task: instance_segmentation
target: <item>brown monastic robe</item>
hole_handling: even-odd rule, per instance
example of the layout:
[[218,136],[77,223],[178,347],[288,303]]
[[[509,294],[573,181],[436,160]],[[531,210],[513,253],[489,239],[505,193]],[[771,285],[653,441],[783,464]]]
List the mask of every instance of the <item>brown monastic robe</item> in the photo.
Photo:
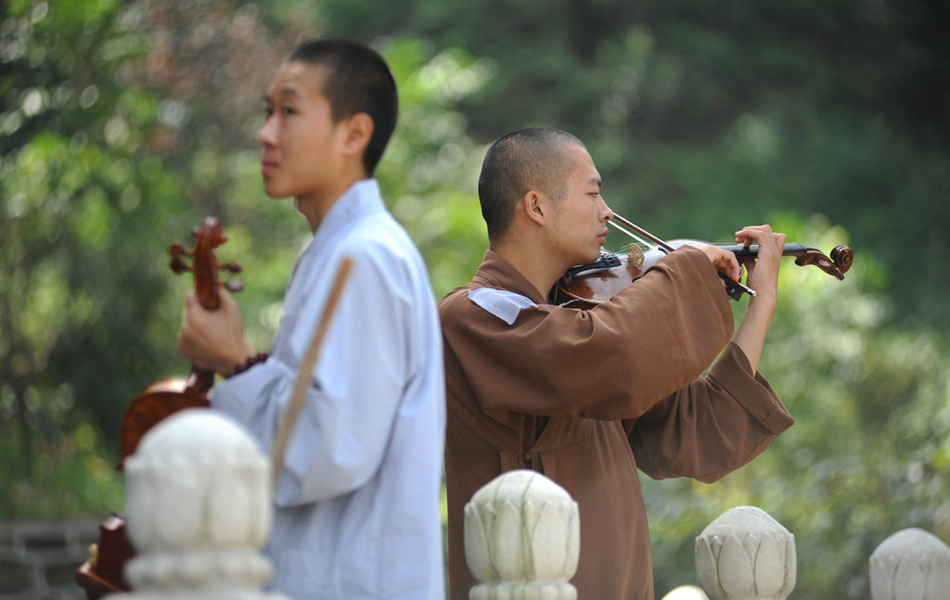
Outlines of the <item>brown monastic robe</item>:
[[[563,486],[580,505],[581,550],[577,575],[572,579],[581,600],[653,600],[654,594],[648,523],[636,468],[655,478],[692,477],[709,483],[749,462],[794,422],[766,380],[752,370],[742,350],[730,342],[734,321],[721,281],[704,254],[688,246],[664,258],[641,279],[592,311],[552,306],[513,266],[489,250],[471,283],[448,294],[440,304],[445,350],[448,417],[445,457],[447,479],[450,598],[463,600],[475,583],[464,560],[463,509],[476,490],[501,473],[522,467],[537,470]],[[521,310],[512,326],[471,300],[468,291],[483,287],[505,290],[525,296],[537,305]],[[715,360],[706,377],[700,375]]]

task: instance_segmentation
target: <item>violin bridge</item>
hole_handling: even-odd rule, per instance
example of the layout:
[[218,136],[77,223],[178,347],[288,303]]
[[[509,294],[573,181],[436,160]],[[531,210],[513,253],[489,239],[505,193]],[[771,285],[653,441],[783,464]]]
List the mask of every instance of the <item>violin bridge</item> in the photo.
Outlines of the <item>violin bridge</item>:
[[636,267],[637,270],[641,270],[645,259],[644,253],[641,247],[636,244],[630,244],[627,249],[627,258],[629,263]]

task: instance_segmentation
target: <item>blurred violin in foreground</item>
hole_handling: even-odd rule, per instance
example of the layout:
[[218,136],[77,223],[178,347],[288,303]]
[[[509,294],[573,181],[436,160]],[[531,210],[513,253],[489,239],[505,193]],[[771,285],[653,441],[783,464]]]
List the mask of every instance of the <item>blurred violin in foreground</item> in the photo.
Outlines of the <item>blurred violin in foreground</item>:
[[[162,379],[146,387],[127,407],[120,423],[120,444],[121,460],[116,468],[122,470],[125,457],[134,453],[140,441],[147,431],[171,414],[184,409],[209,406],[207,395],[214,383],[215,373],[192,366],[190,374],[187,378],[178,377]],[[219,288],[224,287],[233,292],[243,289],[239,281],[233,279],[223,284],[218,279],[218,271],[240,272],[241,268],[235,263],[219,263],[213,250],[227,241],[219,221],[208,216],[201,225],[193,229],[195,244],[193,250],[187,250],[179,243],[173,243],[169,248],[171,270],[177,274],[191,271],[194,275],[195,291],[202,306],[207,310],[216,310],[220,303]],[[126,519],[121,515],[113,514],[101,524],[99,541],[90,548],[90,557],[76,570],[75,581],[85,590],[87,600],[96,600],[107,595],[129,591],[130,587],[124,576],[124,565],[136,555],[126,533]],[[184,261],[190,257],[190,265]]]
[[[644,274],[651,266],[677,248],[686,245],[707,243],[695,240],[683,240],[663,241],[615,213],[613,219],[607,222],[636,241],[619,252],[603,251],[597,261],[589,264],[572,267],[557,284],[552,292],[552,302],[560,305],[578,308],[590,308],[604,302]],[[785,243],[782,256],[795,256],[795,263],[800,266],[813,265],[840,280],[853,264],[854,254],[850,247],[838,245],[827,255],[815,248],[796,243]],[[757,258],[758,245],[726,244],[712,244],[735,254],[740,263]],[[727,295],[734,300],[739,300],[743,294],[755,295],[755,291],[720,273],[725,282]]]
[[[215,373],[201,369],[193,365],[188,378],[169,378],[160,380],[148,386],[128,405],[122,419],[120,428],[120,448],[122,459],[134,453],[142,436],[153,426],[173,413],[188,408],[210,406],[206,396],[214,383]],[[211,311],[219,309],[219,288],[223,286],[234,293],[244,288],[239,281],[232,279],[225,283],[218,282],[218,270],[224,270],[234,273],[240,272],[242,268],[234,263],[219,263],[213,251],[226,242],[220,222],[215,217],[206,217],[203,223],[191,231],[196,241],[193,250],[184,249],[181,243],[174,243],[168,248],[171,256],[170,269],[177,274],[193,272],[195,291],[202,308]],[[186,264],[185,258],[191,258],[191,265]]]

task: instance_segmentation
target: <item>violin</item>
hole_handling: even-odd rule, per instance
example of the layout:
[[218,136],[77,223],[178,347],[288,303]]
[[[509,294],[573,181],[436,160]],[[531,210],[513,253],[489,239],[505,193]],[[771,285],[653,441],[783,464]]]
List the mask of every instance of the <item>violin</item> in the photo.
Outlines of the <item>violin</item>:
[[[145,388],[127,407],[120,423],[120,451],[122,460],[134,453],[143,435],[156,424],[173,413],[189,408],[210,406],[207,395],[214,383],[215,373],[192,366],[188,378],[171,378],[159,380]],[[218,281],[218,271],[223,269],[232,273],[240,273],[241,267],[234,263],[219,263],[213,251],[227,241],[219,221],[213,217],[207,217],[201,225],[193,229],[195,244],[193,250],[187,250],[179,243],[174,243],[168,248],[171,256],[170,269],[177,274],[191,271],[194,275],[195,292],[202,307],[210,311],[217,310],[220,304],[218,291],[221,286],[235,293],[244,289],[238,280],[232,279],[223,284]],[[191,266],[186,264],[183,257],[191,257]],[[121,470],[122,461],[116,469]]]
[[[172,378],[160,380],[146,387],[126,408],[120,424],[120,445],[121,459],[116,469],[121,471],[126,457],[134,453],[141,439],[148,430],[171,414],[184,409],[209,406],[207,395],[214,383],[215,373],[192,366],[189,378]],[[173,243],[169,248],[171,270],[176,274],[193,271],[195,288],[200,304],[207,310],[216,310],[221,302],[217,291],[222,285],[232,292],[239,292],[243,287],[239,281],[233,279],[223,284],[218,281],[218,271],[223,269],[232,273],[239,273],[241,268],[233,263],[219,263],[213,250],[226,242],[219,220],[208,216],[201,225],[193,229],[195,244],[193,250],[187,250],[179,243]],[[113,514],[101,524],[99,542],[90,548],[90,556],[76,571],[75,580],[86,592],[87,600],[97,600],[105,595],[129,591],[130,587],[123,575],[124,566],[136,554],[126,534],[126,519],[121,515]],[[191,257],[191,266],[187,265],[183,257]]]
[[[602,251],[600,257],[593,263],[571,267],[550,293],[552,302],[564,306],[579,308],[590,308],[604,302],[644,274],[651,266],[678,247],[707,243],[694,240],[673,240],[668,242],[657,238],[616,213],[609,223],[636,241],[619,252]],[[813,265],[840,280],[853,264],[854,254],[850,247],[839,245],[832,249],[829,256],[815,248],[796,243],[786,243],[782,252],[782,256],[796,256],[795,263],[800,266]],[[740,262],[757,258],[758,245],[724,244],[712,244],[733,253]],[[755,295],[755,291],[720,273],[726,284],[726,292],[731,299],[739,300],[743,294]]]

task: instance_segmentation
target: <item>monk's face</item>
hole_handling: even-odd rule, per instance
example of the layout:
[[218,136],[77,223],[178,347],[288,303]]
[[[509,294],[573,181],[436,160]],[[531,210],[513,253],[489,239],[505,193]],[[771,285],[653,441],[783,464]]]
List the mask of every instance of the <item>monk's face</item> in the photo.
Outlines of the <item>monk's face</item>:
[[289,62],[280,67],[265,97],[265,121],[257,136],[262,149],[262,171],[265,193],[274,198],[296,197],[300,200],[312,196],[319,196],[333,191],[334,174],[340,171],[341,144],[345,133],[340,123],[333,122],[330,101],[321,93],[328,73],[327,67],[320,65],[315,66],[301,62]]
[[608,234],[607,222],[613,215],[600,193],[602,181],[590,155],[582,146],[567,144],[564,148],[570,163],[566,183],[564,197],[555,202],[552,223],[554,248],[564,255],[565,261],[570,266],[589,263],[596,260]]

